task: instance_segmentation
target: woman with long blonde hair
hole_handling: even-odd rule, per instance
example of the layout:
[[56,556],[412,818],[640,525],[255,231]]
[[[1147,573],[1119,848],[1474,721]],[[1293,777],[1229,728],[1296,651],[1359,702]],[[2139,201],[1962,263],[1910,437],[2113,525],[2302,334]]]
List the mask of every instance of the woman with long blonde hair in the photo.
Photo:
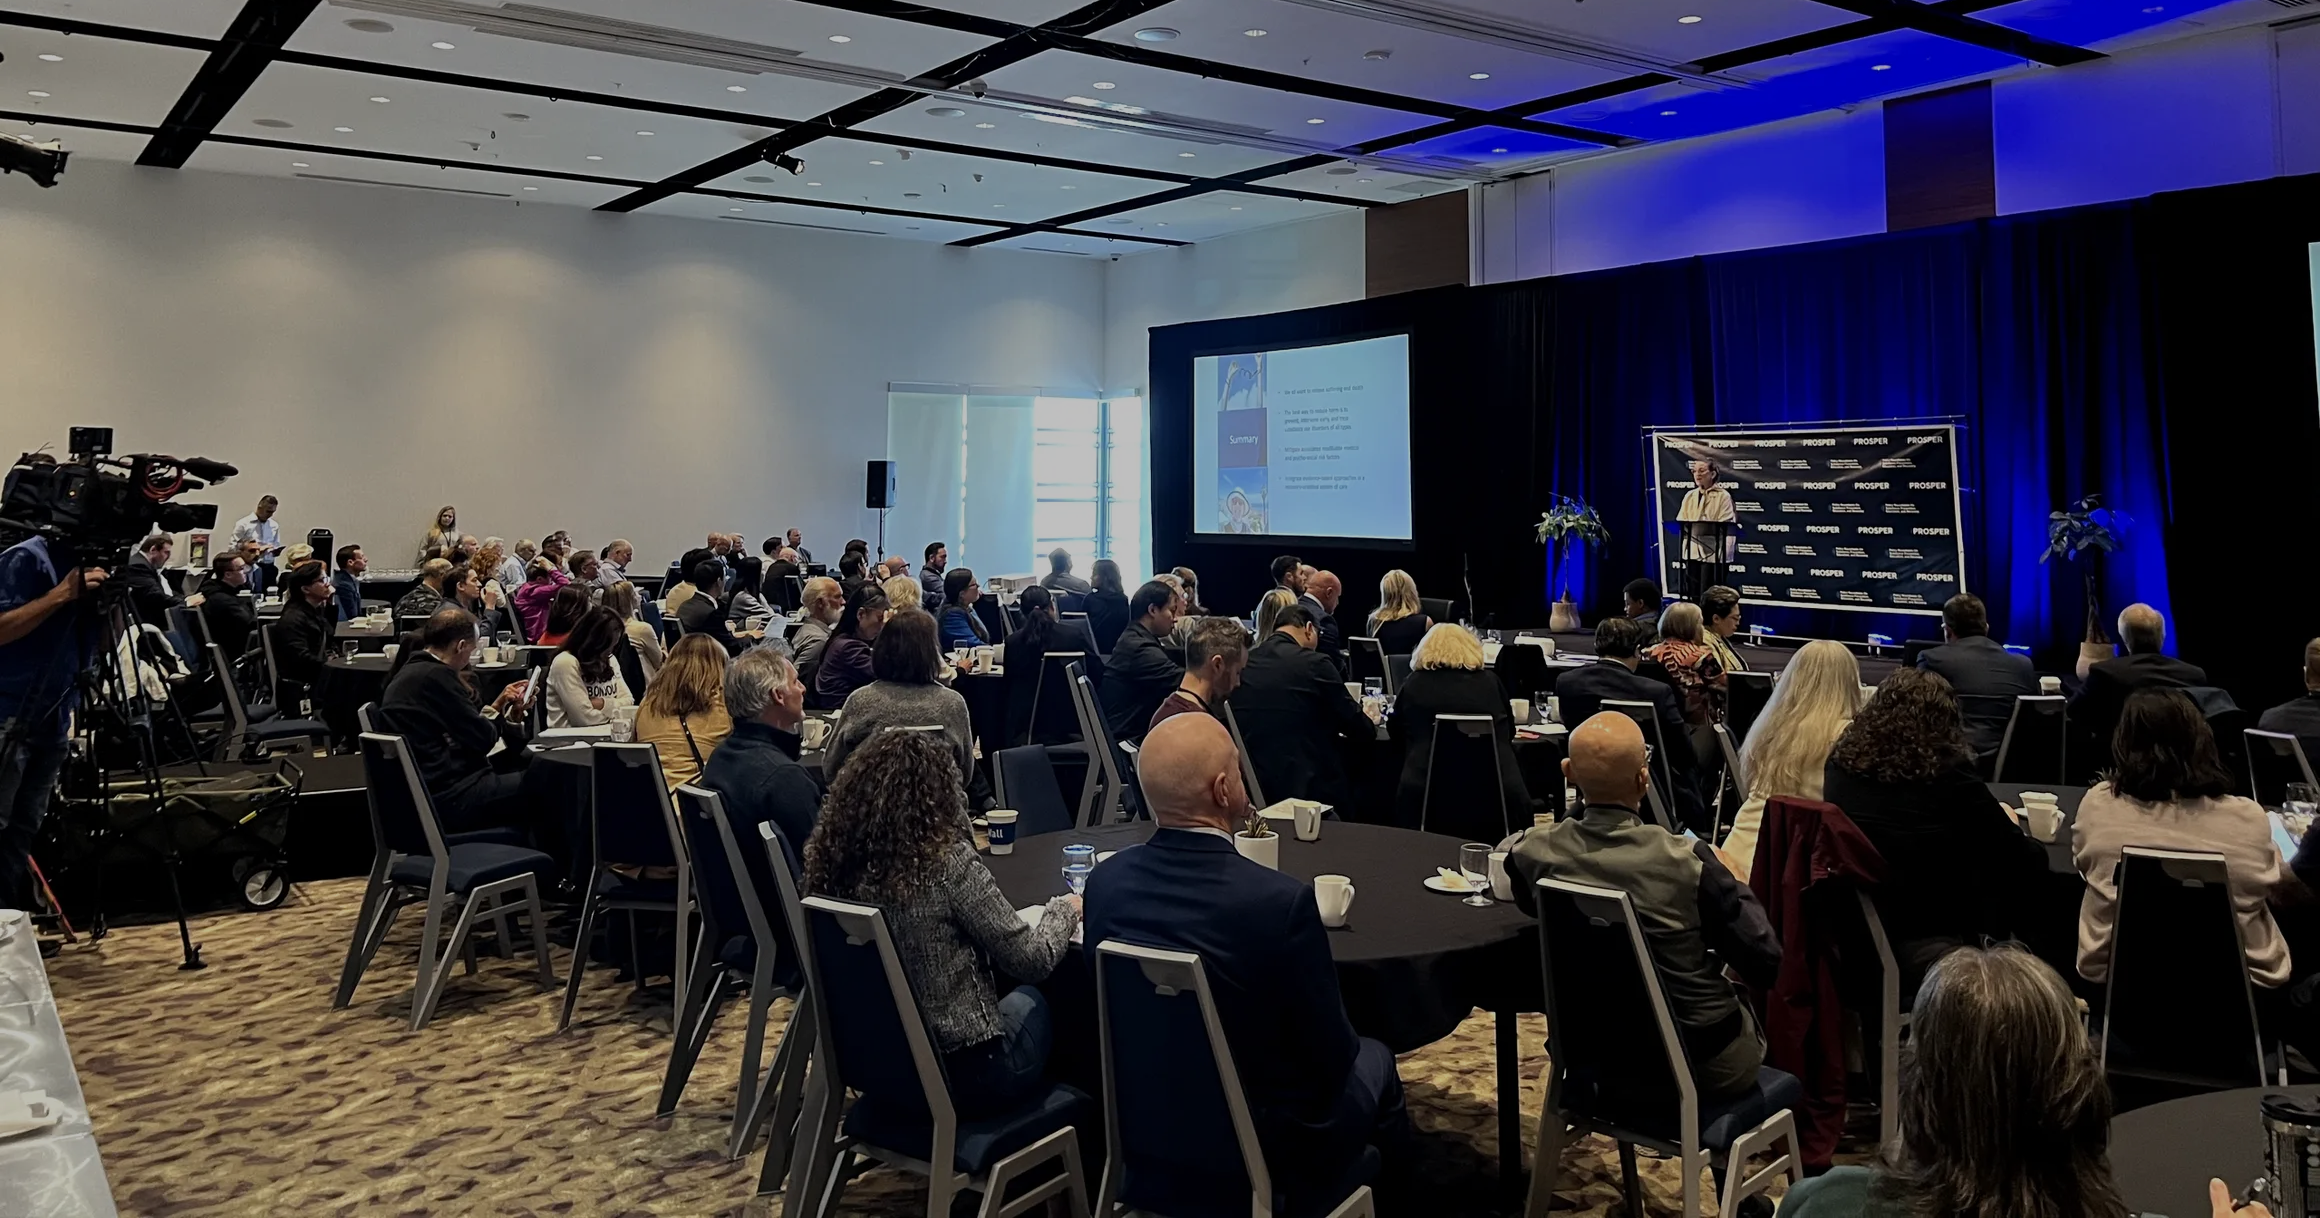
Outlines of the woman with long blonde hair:
[[1261,643],[1273,633],[1275,619],[1281,611],[1295,605],[1296,595],[1283,588],[1276,588],[1266,592],[1260,602],[1254,621],[1257,641]]
[[439,510],[426,533],[417,556],[418,565],[431,558],[444,556],[444,552],[459,541],[460,535],[457,524],[457,511],[453,505],[444,505]]
[[669,789],[696,780],[709,754],[730,734],[733,725],[724,705],[723,686],[728,657],[725,647],[706,634],[689,634],[679,639],[649,684],[637,709],[636,740],[654,745]]
[[1380,580],[1380,607],[1367,618],[1367,634],[1378,639],[1384,654],[1413,654],[1433,625],[1424,613],[1415,581],[1406,571],[1395,569],[1388,571]]
[[1778,796],[1820,800],[1828,757],[1861,706],[1860,666],[1845,645],[1829,639],[1806,643],[1782,672],[1767,703],[1751,725],[1740,750],[1748,785],[1745,799],[1721,848],[1741,881],[1746,883],[1753,863],[1765,802]]

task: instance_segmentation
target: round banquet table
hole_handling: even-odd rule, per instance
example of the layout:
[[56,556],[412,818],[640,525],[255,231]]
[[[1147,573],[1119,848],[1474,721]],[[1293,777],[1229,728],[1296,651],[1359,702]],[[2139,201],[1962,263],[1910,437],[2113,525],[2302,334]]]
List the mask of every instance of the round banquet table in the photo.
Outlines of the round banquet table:
[[2309,1100],[2320,1095],[2320,1086],[2305,1085],[2210,1092],[2152,1105],[2117,1115],[2111,1124],[2109,1153],[2113,1176],[2130,1213],[2185,1218],[2210,1214],[2207,1189],[2210,1178],[2222,1178],[2236,1196],[2265,1171],[2266,1145],[2259,1104],[2265,1094],[2286,1094]]
[[[350,658],[333,653],[325,662],[325,674],[312,694],[317,717],[330,727],[335,738],[351,739],[359,729],[355,711],[362,705],[381,699],[391,663],[383,652],[365,652]],[[471,664],[480,698],[487,705],[507,686],[526,677],[528,670],[521,665],[504,663],[495,665]]]
[[[1379,825],[1328,821],[1316,842],[1299,842],[1281,821],[1280,871],[1307,882],[1319,874],[1342,874],[1352,879],[1357,895],[1346,926],[1328,931],[1344,1005],[1354,1029],[1401,1054],[1446,1037],[1478,1007],[1496,1016],[1499,1141],[1502,1184],[1519,1178],[1521,1168],[1516,1013],[1544,1010],[1536,923],[1510,902],[1468,907],[1460,896],[1429,891],[1421,883],[1438,866],[1456,868],[1460,839]],[[1024,837],[1009,856],[983,856],[1005,895],[1018,907],[1039,904],[1066,890],[1060,871],[1064,845],[1093,844],[1099,853],[1137,846],[1152,835],[1151,822],[1134,823]],[[1056,1044],[1051,1059],[1060,1078],[1099,1080],[1092,976],[1082,954],[1074,952],[1041,987],[1055,1011]],[[1091,897],[1101,892],[1104,864],[1098,864],[1087,885]]]

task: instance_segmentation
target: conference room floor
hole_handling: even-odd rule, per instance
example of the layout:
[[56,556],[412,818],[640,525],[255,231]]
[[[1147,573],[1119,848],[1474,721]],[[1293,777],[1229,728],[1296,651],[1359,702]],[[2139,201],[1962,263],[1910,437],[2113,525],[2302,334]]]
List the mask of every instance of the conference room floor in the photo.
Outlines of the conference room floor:
[[[119,1211],[133,1216],[345,1214],[781,1215],[780,1198],[751,1201],[759,1155],[731,1164],[722,1155],[741,1037],[740,1012],[721,1019],[675,1119],[659,1122],[652,1111],[669,1044],[667,1002],[640,998],[609,969],[590,970],[571,1033],[555,1035],[554,997],[534,991],[528,959],[484,959],[477,976],[456,975],[431,1026],[418,1034],[406,1030],[418,919],[402,918],[349,1010],[332,1011],[330,997],[362,891],[360,879],[304,884],[280,910],[200,917],[193,927],[211,968],[180,973],[174,924],[117,928],[102,944],[73,946],[48,963]],[[1492,1026],[1486,1013],[1400,1062],[1418,1138],[1428,1218],[1497,1213]],[[1619,1207],[1617,1157],[1610,1142],[1591,1138],[1566,1156],[1560,1193],[1575,1215],[1604,1215]],[[849,1189],[844,1213],[884,1218],[923,1213],[924,1195],[915,1178],[881,1169]],[[1533,1015],[1523,1021],[1525,1145],[1534,1145],[1545,1023]],[[1645,1159],[1642,1176],[1652,1211],[1680,1209],[1679,1173],[1668,1162]],[[559,977],[571,957],[555,950]]]

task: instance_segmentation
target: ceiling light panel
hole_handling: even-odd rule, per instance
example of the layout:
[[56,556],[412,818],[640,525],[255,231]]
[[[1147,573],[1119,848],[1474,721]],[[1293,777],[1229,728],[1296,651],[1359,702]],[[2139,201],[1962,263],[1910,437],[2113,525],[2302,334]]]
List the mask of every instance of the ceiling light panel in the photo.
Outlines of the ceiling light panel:
[[[1148,17],[1182,29],[1182,36],[1159,49],[1165,52],[1341,85],[1380,90],[1444,103],[1492,108],[1617,78],[1620,71],[1420,29],[1394,25],[1278,0],[1176,0]],[[1132,43],[1133,29],[1122,25],[1099,35],[1105,42]],[[1241,31],[1252,15],[1261,15],[1267,37],[1249,38]],[[1364,59],[1365,53],[1391,49],[1384,59]],[[1487,73],[1487,80],[1472,80],[1474,73]]]
[[[259,78],[218,129],[223,132],[403,154],[510,163],[525,167],[656,180],[764,137],[769,128],[656,114],[642,129],[634,113],[524,95],[408,81],[397,82],[392,105],[372,105],[366,78],[339,71],[277,63]],[[260,117],[283,117],[297,124],[290,132],[271,130],[254,124]],[[637,138],[638,129],[655,130],[653,138]],[[350,134],[332,131],[338,124],[355,128]]]
[[[2087,0],[2027,0],[1974,14],[1977,19],[2062,43],[2084,46],[2147,30],[2224,5],[2230,0],[2170,0],[2157,4],[2151,2],[2091,3]],[[2278,17],[2277,9],[2268,16]]]
[[[1076,227],[1102,232],[1116,232],[1181,241],[1197,242],[1245,230],[1343,212],[1331,205],[1267,196],[1250,196],[1214,193],[1138,209],[1120,216],[1090,221]],[[1047,242],[1015,238],[997,245],[1043,245]]]
[[[11,0],[5,6],[8,10],[78,20],[118,24],[162,32],[208,38],[222,37],[244,6],[244,0],[149,0],[143,3],[113,3],[93,4],[85,0]],[[17,32],[10,31],[9,57],[14,58]]]
[[739,231],[761,231],[772,241],[787,233],[792,239],[818,239],[852,235],[879,236],[938,243],[989,233],[992,225],[879,215],[852,211],[700,195],[678,195],[653,205],[646,215],[683,217],[719,223],[721,227]]
[[[859,125],[855,130],[873,136],[882,133],[1095,163],[1126,166],[1175,174],[1221,175],[1278,162],[1285,154],[1263,150],[1169,139],[1097,127],[1040,121],[1023,112],[973,104],[961,101],[970,114],[964,119],[945,119],[927,115],[920,106],[907,107]],[[1193,160],[1183,160],[1175,154],[1188,149],[1200,154]],[[986,130],[975,125],[984,121],[993,125]],[[1166,184],[1147,183],[1152,190]]]
[[[1463,189],[1455,184],[1432,178],[1397,173],[1367,165],[1358,166],[1353,174],[1332,174],[1328,170],[1346,168],[1345,162],[1300,171],[1267,180],[1266,184],[1322,196],[1392,203]],[[1242,199],[1223,200],[1227,203],[1247,203]],[[1479,159],[1505,161],[1511,157]]]
[[[1708,3],[1704,0],[1622,0],[1618,4],[1540,3],[1536,0],[1455,0],[1455,8],[1488,21],[1515,22],[1527,27],[1543,27],[1587,43],[1624,49],[1673,64],[1857,21],[1859,15],[1809,0],[1744,0],[1740,3]],[[1376,0],[1399,7],[1452,7],[1443,0]],[[1696,24],[1678,24],[1685,15],[1703,15],[1706,19]],[[1265,0],[1269,3],[1287,3],[1291,0]]]
[[[321,153],[291,152],[213,141],[204,142],[188,164],[191,169],[353,184],[381,184],[450,193],[465,192],[478,199],[499,198],[529,204],[594,207],[625,192],[625,188],[513,174],[451,169]],[[306,162],[304,169],[295,167],[294,162]]]
[[[756,165],[708,183],[715,188],[964,216],[1003,218],[1011,222],[1038,219],[1079,209],[1114,203],[1170,187],[1167,183],[916,150],[906,162],[893,147],[851,139],[824,138],[795,152],[806,163],[805,173],[793,176],[770,165]],[[749,182],[750,177],[770,177],[772,182]],[[867,164],[870,159],[884,160],[883,167]]]
[[[104,39],[74,38],[39,30],[8,28],[5,33],[5,62],[0,62],[0,108],[104,121],[156,125],[162,121],[206,60],[205,52]],[[39,54],[58,54],[60,62],[41,61]],[[28,96],[32,91],[49,93],[47,99]]]

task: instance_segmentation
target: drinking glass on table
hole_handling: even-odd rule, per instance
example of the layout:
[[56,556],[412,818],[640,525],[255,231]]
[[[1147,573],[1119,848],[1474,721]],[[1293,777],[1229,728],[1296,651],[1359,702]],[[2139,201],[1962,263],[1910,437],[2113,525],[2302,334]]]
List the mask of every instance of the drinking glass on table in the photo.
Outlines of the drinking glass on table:
[[514,633],[509,630],[501,630],[496,633],[495,640],[497,647],[504,651],[512,647],[514,640]]
[[1490,885],[1489,868],[1489,856],[1493,848],[1490,844],[1468,842],[1460,846],[1459,870],[1474,891],[1463,903],[1470,906],[1485,907],[1495,904],[1488,894]]
[[2297,782],[2287,784],[2282,805],[2282,821],[2289,834],[2300,842],[2314,821],[2316,812],[2320,812],[2320,795],[2311,784]]
[[1095,851],[1093,846],[1074,843],[1063,848],[1064,863],[1062,873],[1070,892],[1076,895],[1083,895],[1087,879],[1093,868]]

